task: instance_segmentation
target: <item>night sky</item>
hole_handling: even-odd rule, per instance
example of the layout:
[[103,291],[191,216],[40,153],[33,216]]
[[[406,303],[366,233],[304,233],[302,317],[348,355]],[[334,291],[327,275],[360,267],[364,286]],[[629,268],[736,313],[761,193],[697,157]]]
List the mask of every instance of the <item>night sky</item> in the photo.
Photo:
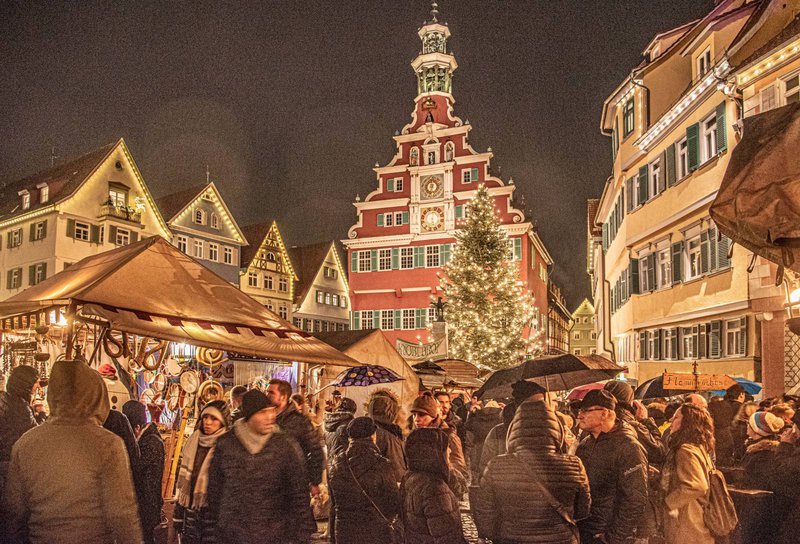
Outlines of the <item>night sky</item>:
[[[49,166],[52,145],[60,157],[70,157],[123,137],[156,197],[205,181],[206,164],[240,225],[275,217],[289,245],[344,238],[356,215],[351,202],[375,189],[374,163],[387,164],[395,150],[391,136],[409,121],[417,88],[410,63],[421,48],[416,32],[428,15],[429,3],[423,0],[385,1],[83,2],[0,2],[0,181],[14,180]],[[580,0],[552,1],[440,0],[440,10],[453,35],[448,45],[460,65],[453,80],[457,115],[473,124],[470,142],[476,150],[494,149],[493,169],[505,180],[512,175],[555,262],[554,279],[561,284],[571,310],[590,294],[585,258],[586,198],[598,197],[611,168],[610,139],[598,133],[602,102],[640,60],[641,52],[655,34],[706,14],[714,0]]]

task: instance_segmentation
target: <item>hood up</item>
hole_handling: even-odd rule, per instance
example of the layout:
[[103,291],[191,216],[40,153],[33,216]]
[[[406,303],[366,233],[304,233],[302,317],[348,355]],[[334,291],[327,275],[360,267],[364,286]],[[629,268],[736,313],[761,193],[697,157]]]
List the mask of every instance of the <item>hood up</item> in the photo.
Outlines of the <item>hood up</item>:
[[325,432],[335,432],[342,424],[346,425],[354,418],[354,414],[344,411],[337,411],[335,412],[326,412],[324,415],[324,428]]
[[89,367],[86,363],[79,361],[59,361],[53,365],[48,385],[47,398],[53,420],[59,420],[90,421],[101,426],[106,419],[110,410],[110,406],[107,389],[99,373]]
[[552,452],[560,451],[564,443],[564,429],[557,418],[555,412],[547,407],[543,401],[526,401],[519,406],[509,428],[507,443],[509,454],[525,450],[539,452],[543,451]]
[[447,450],[449,439],[446,431],[434,428],[421,428],[414,431],[408,436],[405,447],[406,456],[409,470],[434,474],[447,481],[449,476],[449,470],[447,462]]

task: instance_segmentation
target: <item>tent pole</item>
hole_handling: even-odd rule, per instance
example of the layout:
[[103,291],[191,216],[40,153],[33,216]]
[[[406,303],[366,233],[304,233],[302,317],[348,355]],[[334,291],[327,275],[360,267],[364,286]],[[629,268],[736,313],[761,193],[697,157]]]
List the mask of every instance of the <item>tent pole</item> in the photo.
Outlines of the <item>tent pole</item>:
[[66,351],[65,356],[66,360],[72,360],[73,356],[73,349],[75,325],[75,317],[76,309],[74,303],[71,303],[67,306],[65,318],[67,322],[66,329]]

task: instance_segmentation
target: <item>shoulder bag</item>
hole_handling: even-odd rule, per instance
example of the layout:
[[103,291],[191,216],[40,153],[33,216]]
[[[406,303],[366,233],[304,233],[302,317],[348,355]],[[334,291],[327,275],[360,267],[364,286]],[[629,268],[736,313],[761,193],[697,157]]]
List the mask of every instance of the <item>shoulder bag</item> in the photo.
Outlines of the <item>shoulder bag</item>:
[[396,518],[391,520],[385,516],[381,510],[362,486],[352,470],[349,461],[345,454],[342,457],[353,479],[361,492],[368,500],[379,515],[387,524],[391,535],[391,539],[392,544],[404,544],[404,533],[400,519]]
[[703,507],[703,515],[704,523],[714,537],[727,537],[737,526],[739,521],[735,506],[727,487],[725,477],[716,467],[705,452],[706,454],[709,490],[707,503]]
[[553,508],[568,525],[575,536],[579,538],[579,533],[576,522],[567,508],[559,501],[552,494],[543,483],[538,473],[528,464],[521,458],[514,454],[514,458],[528,471],[534,483],[545,498],[551,508]]

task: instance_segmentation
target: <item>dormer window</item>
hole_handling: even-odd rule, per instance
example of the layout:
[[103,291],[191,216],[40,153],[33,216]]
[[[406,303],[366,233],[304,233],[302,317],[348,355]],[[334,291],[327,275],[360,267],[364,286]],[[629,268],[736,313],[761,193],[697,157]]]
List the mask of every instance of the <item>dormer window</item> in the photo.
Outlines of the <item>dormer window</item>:
[[205,211],[199,208],[198,208],[194,210],[194,215],[193,219],[194,223],[198,224],[203,225],[206,223],[206,216]]
[[18,193],[21,197],[22,198],[21,207],[24,211],[30,208],[30,204],[31,202],[30,198],[30,194],[27,190],[23,190]]
[[711,49],[712,48],[708,47],[698,56],[697,61],[697,76],[698,78],[708,72],[711,68]]
[[49,186],[45,183],[37,184],[37,188],[39,189],[39,202],[42,204],[49,202]]
[[215,229],[219,229],[220,228],[219,223],[219,216],[215,213],[212,212],[210,216],[210,226]]

